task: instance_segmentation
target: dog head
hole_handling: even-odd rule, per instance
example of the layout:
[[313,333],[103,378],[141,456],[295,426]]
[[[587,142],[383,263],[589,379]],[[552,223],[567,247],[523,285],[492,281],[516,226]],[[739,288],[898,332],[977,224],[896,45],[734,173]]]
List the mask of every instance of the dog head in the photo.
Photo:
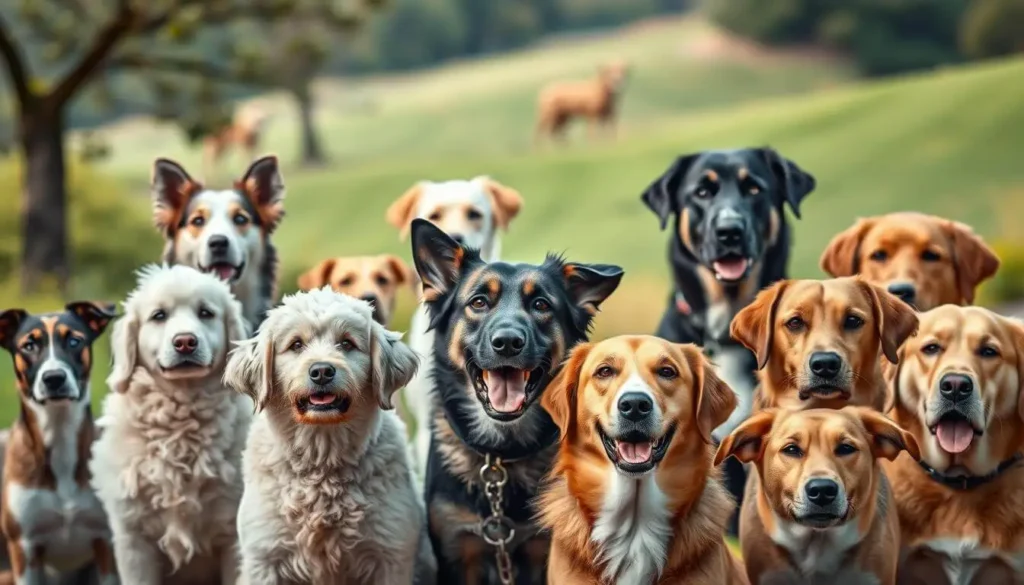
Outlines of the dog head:
[[652,472],[667,456],[679,465],[691,466],[711,460],[706,453],[712,430],[727,419],[737,404],[736,396],[716,374],[697,346],[676,344],[651,336],[619,336],[594,344],[583,343],[575,348],[565,366],[545,393],[541,402],[561,430],[566,444],[583,457],[598,460],[599,467],[612,466],[620,473],[636,477]]
[[867,280],[887,290],[918,309],[925,311],[944,304],[972,304],[978,284],[996,274],[1000,262],[993,251],[966,225],[939,217],[913,212],[904,212],[860,219],[851,227],[835,236],[822,255],[820,261],[822,269],[836,277],[860,274]]
[[481,411],[492,421],[511,422],[523,416],[540,395],[571,347],[585,339],[592,319],[601,304],[618,286],[624,272],[616,266],[567,263],[556,257],[549,257],[540,266],[482,261],[476,250],[462,246],[430,222],[417,219],[412,224],[413,251],[416,268],[423,284],[423,299],[429,310],[432,328],[438,331],[439,342],[444,344],[443,358],[455,369],[463,371],[466,381],[463,401],[475,404],[474,411]]
[[622,91],[629,76],[631,68],[629,62],[624,59],[614,59],[601,65],[598,70],[598,77],[610,93],[618,93]]
[[[797,395],[802,402],[812,398],[851,400],[860,405],[870,404],[871,394],[884,385],[879,367],[879,353],[895,364],[899,346],[917,330],[917,317],[912,309],[887,292],[856,277],[826,280],[793,280],[781,281],[761,291],[752,303],[738,313],[731,324],[731,335],[754,353],[768,383],[762,385],[762,391]],[[858,391],[868,394],[854,396]]]
[[203,273],[185,265],[165,266],[150,265],[140,269],[137,288],[129,294],[124,303],[125,316],[115,324],[112,340],[114,367],[107,381],[112,390],[119,392],[128,391],[137,366],[145,369],[153,378],[184,383],[219,379],[230,343],[248,337],[248,325],[244,319],[240,303],[235,299],[226,283],[210,274]]
[[412,350],[400,341],[400,335],[387,330],[372,318],[372,306],[368,303],[324,287],[284,297],[280,305],[270,310],[255,336],[243,342],[233,351],[224,376],[225,384],[252,397],[257,413],[267,409],[274,416],[286,417],[300,424],[332,425],[346,422],[375,420],[374,414],[381,409],[393,409],[392,394],[410,381],[417,368],[417,360]]
[[764,260],[765,252],[777,241],[783,219],[783,205],[788,204],[798,218],[800,202],[815,188],[815,179],[795,164],[767,148],[701,152],[681,157],[643,193],[642,200],[660,219],[663,230],[671,216],[676,218],[676,236],[684,248],[703,266],[713,273],[716,279],[726,285],[739,283]]
[[415,282],[415,276],[411,269],[400,259],[393,255],[379,255],[377,256],[343,257],[332,258],[324,260],[299,277],[298,283],[300,290],[307,291],[328,285],[335,291],[367,301],[373,306],[373,319],[386,327],[389,323],[394,310],[396,296],[400,287]]
[[[230,284],[249,280],[249,275],[275,270],[275,260],[267,250],[267,240],[284,215],[283,204],[284,188],[276,157],[268,156],[255,161],[231,190],[209,190],[195,180],[178,164],[166,159],[158,159],[154,166],[151,189],[154,202],[154,221],[167,240],[163,261],[172,264],[180,263],[217,276]],[[268,278],[273,283],[273,273]]]
[[917,459],[919,452],[914,437],[878,412],[862,407],[846,407],[840,410],[828,409],[789,410],[771,409],[753,415],[723,440],[715,457],[716,466],[731,455],[745,463],[754,462],[761,481],[761,489],[777,519],[815,529],[825,529],[849,522],[862,522],[861,527],[869,526],[884,474],[876,462],[879,457],[892,460],[904,450]]
[[408,233],[415,218],[427,219],[445,232],[458,244],[480,251],[485,258],[489,258],[491,247],[499,229],[507,230],[510,223],[518,215],[523,203],[519,192],[483,175],[470,180],[456,180],[441,182],[422,181],[413,186],[389,207],[386,213],[387,221],[400,230],[403,240]]
[[22,309],[10,309],[0,313],[0,345],[12,354],[17,385],[23,403],[45,404],[49,402],[66,401],[78,402],[89,399],[89,378],[93,361],[91,345],[104,331],[114,316],[115,308],[112,304],[81,301],[67,304],[62,312],[33,315]]
[[1020,451],[1024,442],[1024,348],[1024,325],[983,308],[945,305],[921,314],[919,334],[901,348],[899,365],[886,368],[896,409],[893,417],[915,435],[921,446],[922,457],[932,468],[949,475],[986,475]]

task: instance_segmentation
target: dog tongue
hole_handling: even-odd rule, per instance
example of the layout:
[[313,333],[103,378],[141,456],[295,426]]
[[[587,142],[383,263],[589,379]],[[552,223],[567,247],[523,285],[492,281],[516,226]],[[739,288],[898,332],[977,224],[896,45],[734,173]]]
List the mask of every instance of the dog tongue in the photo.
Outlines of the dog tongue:
[[747,259],[743,258],[737,258],[735,259],[730,259],[717,261],[713,263],[713,267],[719,277],[728,280],[736,280],[742,277],[746,271],[747,267]]
[[329,393],[316,393],[309,396],[309,403],[316,405],[324,405],[333,403],[337,397],[333,394]]
[[647,442],[637,443],[617,442],[617,450],[620,458],[628,463],[634,464],[647,462],[651,456],[652,448],[651,443]]
[[234,275],[235,270],[232,266],[226,265],[216,265],[211,267],[211,271],[215,273],[221,280],[227,281],[231,279]]
[[503,368],[499,370],[484,370],[484,380],[487,386],[489,402],[496,411],[504,413],[512,413],[518,411],[525,401],[526,395],[525,390],[528,372],[510,368]]
[[941,448],[948,453],[955,454],[961,453],[970,447],[974,435],[974,431],[971,425],[967,421],[958,420],[956,421],[944,421],[939,423],[936,434]]

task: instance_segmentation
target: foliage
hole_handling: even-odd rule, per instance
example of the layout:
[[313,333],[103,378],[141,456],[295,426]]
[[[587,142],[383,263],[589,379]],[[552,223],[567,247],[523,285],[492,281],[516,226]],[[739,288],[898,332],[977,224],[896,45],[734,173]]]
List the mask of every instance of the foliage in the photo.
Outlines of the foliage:
[[994,57],[1024,52],[1024,0],[973,0],[961,24],[960,35],[961,47],[966,54],[976,58]]
[[1000,259],[1000,268],[994,277],[981,285],[976,302],[981,305],[992,306],[1009,302],[1018,302],[1024,299],[1024,242],[1019,239],[1003,239],[992,242],[992,248]]

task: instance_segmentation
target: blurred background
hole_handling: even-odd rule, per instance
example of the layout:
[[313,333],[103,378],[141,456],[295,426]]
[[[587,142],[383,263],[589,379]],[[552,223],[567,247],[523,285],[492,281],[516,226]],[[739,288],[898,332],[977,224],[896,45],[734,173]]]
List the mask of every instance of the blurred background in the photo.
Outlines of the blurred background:
[[[1015,303],[1024,293],[1024,80],[1024,11],[1024,0],[557,0],[0,0],[0,191],[0,306],[53,311],[71,299],[121,300],[134,283],[134,269],[159,259],[162,242],[150,219],[149,175],[155,156],[171,157],[212,186],[227,187],[249,164],[244,149],[230,148],[214,173],[204,170],[202,141],[223,134],[243,111],[258,112],[264,129],[256,152],[280,155],[287,192],[285,221],[273,237],[283,261],[280,287],[286,293],[296,289],[296,276],[327,256],[394,252],[409,260],[409,247],[384,220],[384,209],[416,181],[488,175],[521,191],[526,205],[504,240],[504,259],[535,262],[548,250],[564,252],[572,260],[621,263],[627,275],[598,318],[595,336],[653,331],[668,296],[667,234],[639,200],[640,192],[680,154],[709,148],[771,145],[818,177],[818,188],[803,204],[790,269],[795,277],[821,277],[816,260],[830,237],[862,216],[912,208],[967,222],[998,248],[1004,267],[982,291],[983,304]],[[589,137],[582,124],[571,128],[565,145],[536,148],[532,139],[539,90],[553,81],[593,78],[602,62],[624,58],[631,64],[616,135]],[[18,408],[9,359],[0,359],[0,417],[11,419]],[[99,340],[93,388],[97,403],[105,390],[109,340]],[[395,328],[404,330],[415,301],[410,290],[401,299]]]

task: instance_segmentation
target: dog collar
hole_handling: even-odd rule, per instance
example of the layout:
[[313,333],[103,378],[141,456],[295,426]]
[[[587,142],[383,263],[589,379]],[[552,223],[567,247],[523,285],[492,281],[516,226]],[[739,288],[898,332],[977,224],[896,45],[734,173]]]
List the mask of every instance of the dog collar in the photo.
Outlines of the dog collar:
[[559,440],[560,432],[557,426],[551,421],[542,424],[542,428],[538,435],[536,442],[527,443],[517,443],[511,446],[501,446],[493,444],[484,444],[471,440],[462,420],[451,416],[446,409],[444,415],[456,437],[468,448],[483,458],[498,457],[505,463],[511,463],[534,456],[555,443]]
[[918,463],[932,480],[952,489],[963,491],[971,490],[991,482],[1018,463],[1024,458],[1024,454],[1018,453],[1012,457],[1000,463],[996,469],[988,474],[981,476],[966,475],[948,476],[936,470],[922,460]]

